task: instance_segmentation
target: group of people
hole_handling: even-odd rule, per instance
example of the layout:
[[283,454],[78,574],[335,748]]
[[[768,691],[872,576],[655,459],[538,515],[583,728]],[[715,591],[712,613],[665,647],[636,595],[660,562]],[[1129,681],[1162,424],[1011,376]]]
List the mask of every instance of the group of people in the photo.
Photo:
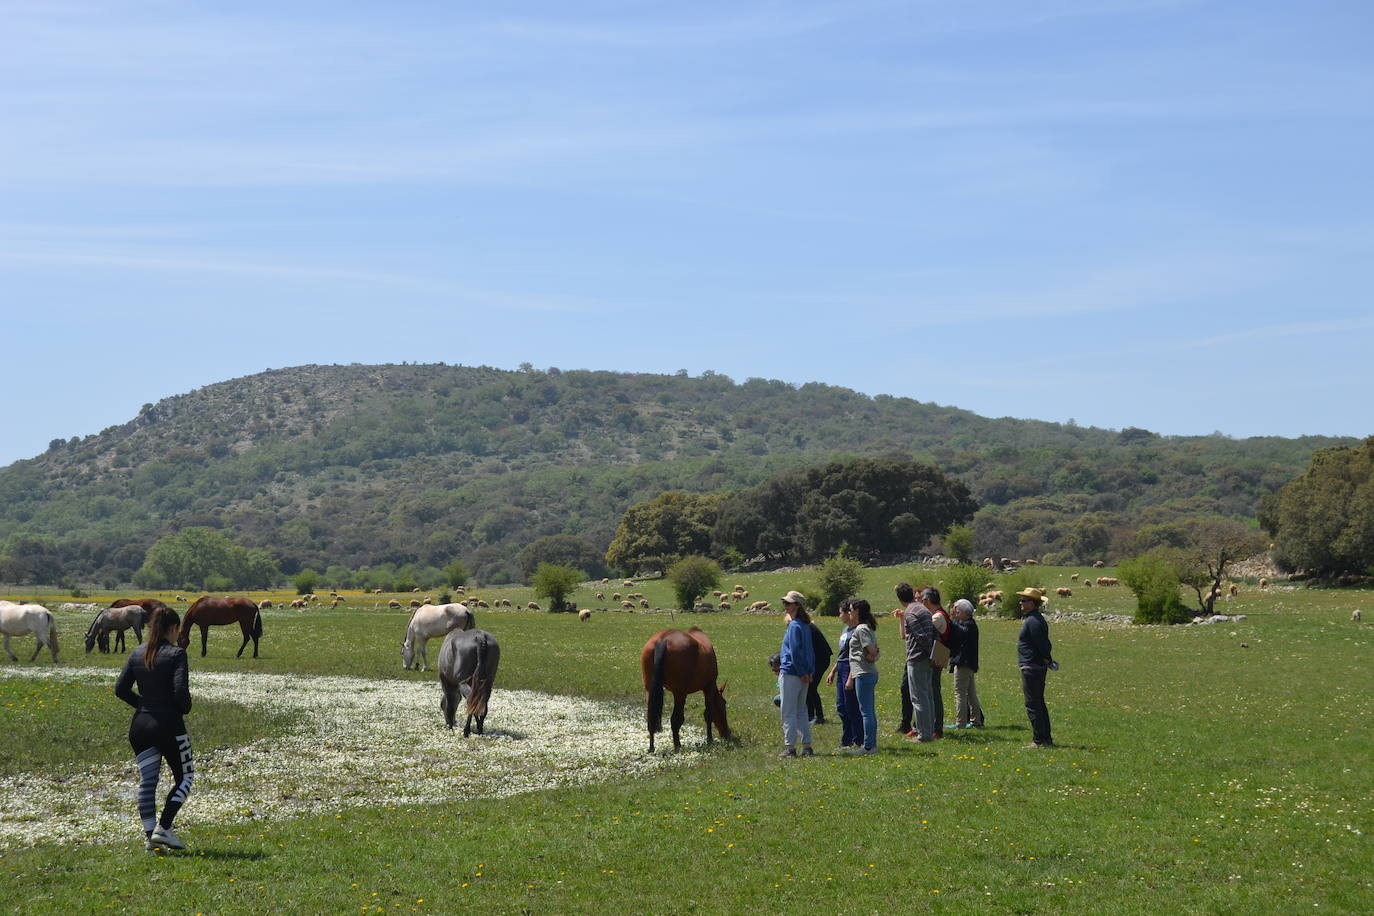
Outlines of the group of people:
[[[875,754],[877,747],[876,685],[879,679],[877,621],[867,599],[845,599],[838,610],[843,627],[832,666],[829,642],[807,613],[803,594],[790,590],[782,600],[787,623],[780,651],[771,661],[778,678],[784,742],[782,757],[814,756],[811,724],[825,721],[819,686],[821,678],[834,687],[836,709],[841,725],[841,748],[855,754]],[[137,802],[148,851],[185,849],[172,822],[188,796],[194,777],[194,759],[184,717],[192,708],[186,652],[174,644],[181,618],[164,606],[153,611],[147,625],[147,640],[130,653],[115,684],[115,694],[134,709],[128,736],[141,774]],[[981,728],[985,724],[974,681],[979,665],[978,629],[972,603],[960,598],[947,613],[935,586],[916,589],[903,581],[895,590],[900,606],[891,612],[902,628],[906,652],[901,690],[902,720],[898,730],[909,740],[924,743],[942,738],[944,713],[940,673],[948,666],[954,678],[956,728]],[[1045,597],[1038,588],[1016,593],[1023,622],[1018,638],[1018,659],[1026,708],[1032,731],[1032,747],[1053,747],[1044,693],[1048,670],[1056,669],[1047,624],[1041,612]],[[172,785],[159,816],[156,795],[163,759],[171,769]]]
[[[905,663],[902,670],[900,735],[912,742],[926,743],[941,739],[945,728],[983,728],[986,723],[975,685],[979,662],[979,633],[972,602],[960,598],[948,611],[943,607],[939,590],[933,586],[914,588],[904,581],[894,588],[899,605],[890,613],[899,623],[905,643]],[[825,722],[816,688],[831,657],[829,642],[806,610],[804,595],[792,590],[782,599],[786,624],[780,652],[770,660],[778,679],[784,743],[780,757],[814,756],[811,725]],[[876,635],[877,622],[867,600],[853,597],[840,603],[839,614],[843,625],[833,666],[822,676],[836,690],[835,705],[841,724],[841,750],[853,753],[876,753],[877,723],[875,703],[879,650]],[[1025,705],[1032,732],[1031,748],[1053,747],[1049,716],[1044,697],[1047,672],[1059,667],[1053,659],[1048,627],[1042,613],[1046,595],[1040,589],[1028,588],[1016,594],[1023,622],[1018,636],[1017,651]],[[948,668],[954,680],[955,721],[946,726],[941,673]]]

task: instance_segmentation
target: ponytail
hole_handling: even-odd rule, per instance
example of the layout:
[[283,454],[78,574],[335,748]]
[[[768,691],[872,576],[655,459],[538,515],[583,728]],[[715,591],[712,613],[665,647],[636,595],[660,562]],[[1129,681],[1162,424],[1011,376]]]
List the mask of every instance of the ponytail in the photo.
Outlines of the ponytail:
[[162,643],[172,644],[172,638],[180,625],[180,619],[176,612],[170,608],[163,606],[154,609],[149,619],[148,626],[149,631],[144,653],[144,665],[150,670],[154,667],[158,650]]

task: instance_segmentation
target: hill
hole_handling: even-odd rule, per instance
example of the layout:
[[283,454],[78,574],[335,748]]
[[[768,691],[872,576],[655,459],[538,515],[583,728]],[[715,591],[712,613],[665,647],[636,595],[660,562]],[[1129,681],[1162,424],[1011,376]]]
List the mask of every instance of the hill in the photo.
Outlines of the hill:
[[288,574],[303,567],[440,566],[460,557],[479,579],[495,583],[518,578],[520,548],[542,535],[571,533],[604,551],[625,508],[670,488],[702,492],[750,487],[778,470],[848,456],[913,455],[963,479],[983,506],[974,522],[980,553],[1087,560],[1127,548],[1135,531],[1200,516],[1253,519],[1262,497],[1304,469],[1313,450],[1355,440],[1324,438],[1161,437],[1143,429],[1116,431],[1018,419],[989,419],[955,408],[819,384],[791,385],[780,381],[582,371],[511,371],[442,365],[300,366],[227,381],[147,405],[129,422],[83,438],[56,440],[44,454],[0,469],[0,580],[126,582],[157,536],[194,524],[222,529],[242,546],[267,548]]

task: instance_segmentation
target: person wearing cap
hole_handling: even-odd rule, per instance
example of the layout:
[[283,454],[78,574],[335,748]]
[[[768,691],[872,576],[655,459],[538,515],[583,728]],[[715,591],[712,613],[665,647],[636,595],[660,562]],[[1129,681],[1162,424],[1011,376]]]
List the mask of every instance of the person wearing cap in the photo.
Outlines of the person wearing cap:
[[950,665],[954,678],[954,687],[956,702],[956,728],[984,728],[984,715],[976,692],[975,677],[978,667],[979,634],[972,603],[966,599],[959,599],[952,606],[954,637],[951,648]]
[[1032,731],[1032,743],[1027,747],[1036,748],[1053,747],[1050,719],[1044,696],[1047,674],[1051,667],[1057,667],[1053,659],[1048,627],[1041,611],[1045,598],[1042,589],[1028,588],[1017,593],[1019,611],[1024,620],[1018,636],[1017,649],[1025,704]]
[[[813,756],[811,727],[807,714],[807,688],[816,675],[815,658],[810,629],[811,619],[804,606],[805,598],[799,591],[791,590],[782,599],[787,624],[780,652],[781,694],[781,714],[785,745],[780,757]],[[802,750],[796,750],[799,742]]]

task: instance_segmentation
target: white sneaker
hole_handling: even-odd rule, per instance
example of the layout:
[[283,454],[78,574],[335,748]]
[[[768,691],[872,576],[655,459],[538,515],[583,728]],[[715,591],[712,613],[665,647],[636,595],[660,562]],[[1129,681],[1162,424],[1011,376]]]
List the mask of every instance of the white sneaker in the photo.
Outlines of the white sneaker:
[[158,826],[151,835],[149,842],[153,845],[169,849],[178,850],[186,850],[186,845],[175,833],[172,829]]

